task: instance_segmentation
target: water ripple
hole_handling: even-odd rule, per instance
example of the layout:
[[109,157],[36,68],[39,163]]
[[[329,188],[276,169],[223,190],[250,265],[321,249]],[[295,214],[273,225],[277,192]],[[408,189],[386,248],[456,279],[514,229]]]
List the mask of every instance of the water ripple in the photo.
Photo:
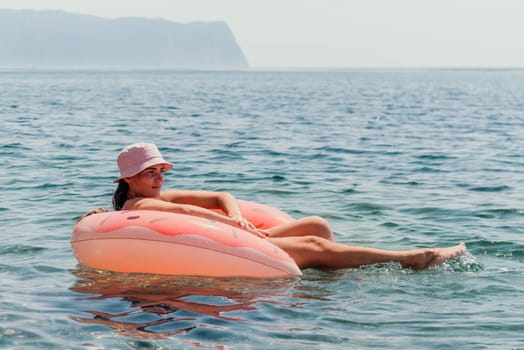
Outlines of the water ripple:
[[[524,77],[523,70],[385,70],[379,71],[323,72],[140,72],[50,71],[0,72],[0,154],[2,234],[0,241],[0,267],[2,306],[0,317],[0,348],[276,348],[391,348],[518,348],[522,340],[524,235],[522,135]],[[297,217],[320,214],[329,220],[340,242],[396,250],[467,242],[468,253],[433,269],[417,272],[390,263],[337,271],[305,270],[302,278],[287,280],[210,279],[118,274],[77,268],[69,240],[76,218],[93,207],[111,207],[112,180],[118,176],[114,155],[130,142],[155,142],[175,167],[166,176],[167,188],[220,190],[277,207]]]

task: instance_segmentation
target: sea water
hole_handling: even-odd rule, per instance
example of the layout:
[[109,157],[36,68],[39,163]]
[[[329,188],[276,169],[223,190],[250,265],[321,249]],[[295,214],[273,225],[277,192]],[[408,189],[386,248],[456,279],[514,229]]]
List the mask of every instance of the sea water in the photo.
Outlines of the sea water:
[[[385,70],[379,71],[282,72],[71,71],[5,71],[0,73],[0,216],[0,349],[159,349],[202,348],[255,349],[370,349],[374,348],[419,349],[524,349],[524,70]],[[386,264],[339,270],[306,269],[302,277],[278,280],[228,279],[112,273],[79,266],[70,248],[70,234],[78,216],[95,207],[111,207],[112,182],[118,175],[115,157],[125,145],[137,142],[154,142],[175,166],[166,176],[166,189],[229,191],[239,198],[265,203],[299,217],[318,214],[329,220],[340,243],[398,250],[453,245],[465,241],[469,252],[433,269],[417,272]]]

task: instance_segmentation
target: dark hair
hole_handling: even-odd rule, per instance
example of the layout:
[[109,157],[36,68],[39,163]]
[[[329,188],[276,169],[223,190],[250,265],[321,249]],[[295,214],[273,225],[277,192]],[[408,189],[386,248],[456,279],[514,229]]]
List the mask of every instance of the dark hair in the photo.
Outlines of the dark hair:
[[122,210],[123,207],[127,199],[128,199],[129,185],[126,181],[122,179],[118,182],[118,186],[114,193],[113,192],[113,197],[112,201],[114,210],[119,211],[117,210]]

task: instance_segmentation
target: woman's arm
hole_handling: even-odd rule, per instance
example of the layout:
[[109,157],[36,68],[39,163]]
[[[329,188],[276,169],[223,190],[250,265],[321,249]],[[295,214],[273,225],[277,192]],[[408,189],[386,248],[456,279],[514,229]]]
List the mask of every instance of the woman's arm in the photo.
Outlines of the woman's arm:
[[161,193],[159,198],[172,203],[194,205],[202,208],[213,209],[220,209],[235,222],[235,223],[244,228],[249,228],[254,229],[255,227],[248,221],[242,217],[241,212],[235,197],[227,192],[197,191],[167,191]]
[[162,199],[148,198],[139,198],[139,199],[128,201],[126,204],[126,210],[153,210],[164,211],[200,217],[210,219],[233,226],[239,226],[249,232],[261,237],[265,237],[266,235],[255,228],[247,225],[243,225],[231,217],[222,215],[211,210],[192,204],[184,204],[168,202]]

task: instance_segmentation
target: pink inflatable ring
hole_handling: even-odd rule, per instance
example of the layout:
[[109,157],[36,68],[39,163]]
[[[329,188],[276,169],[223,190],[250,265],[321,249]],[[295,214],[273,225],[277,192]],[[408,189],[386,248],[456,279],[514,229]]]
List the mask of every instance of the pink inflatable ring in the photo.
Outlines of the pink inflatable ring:
[[[287,253],[268,241],[241,229],[207,219],[197,217],[166,212],[142,210],[108,212],[95,214],[85,217],[75,225],[71,240],[73,252],[79,263],[92,268],[120,272],[129,272],[176,275],[188,275],[222,277],[240,277],[277,278],[301,275],[301,271]],[[258,228],[265,229],[294,220],[291,216],[276,209],[257,203],[239,200],[242,215]]]

